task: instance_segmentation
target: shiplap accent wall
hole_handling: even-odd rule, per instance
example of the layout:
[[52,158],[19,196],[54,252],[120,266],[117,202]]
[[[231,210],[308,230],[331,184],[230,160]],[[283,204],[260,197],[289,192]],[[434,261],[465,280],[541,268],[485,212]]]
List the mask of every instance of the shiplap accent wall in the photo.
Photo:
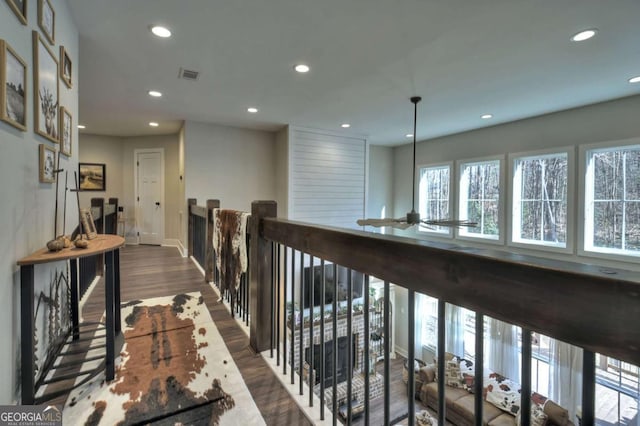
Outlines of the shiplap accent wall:
[[363,217],[365,212],[365,184],[366,140],[362,138],[323,133],[319,131],[291,128],[289,135],[289,219],[324,225],[357,229],[356,220]]

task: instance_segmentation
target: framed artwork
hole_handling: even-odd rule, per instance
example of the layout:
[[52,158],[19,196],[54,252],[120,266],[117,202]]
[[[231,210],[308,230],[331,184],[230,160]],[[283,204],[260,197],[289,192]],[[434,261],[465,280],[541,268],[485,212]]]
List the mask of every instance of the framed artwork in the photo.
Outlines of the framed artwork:
[[64,46],[60,46],[60,57],[59,61],[60,69],[60,77],[66,85],[70,88],[72,87],[72,63],[67,51],[65,50]]
[[0,119],[12,125],[21,130],[26,131],[26,119],[27,79],[27,68],[26,64],[5,41],[0,40]]
[[6,0],[9,6],[23,25],[27,25],[27,0]]
[[82,225],[83,231],[87,239],[89,240],[93,239],[97,237],[97,232],[93,218],[90,209],[84,208],[80,208],[80,220]]
[[51,183],[55,181],[55,172],[56,164],[55,157],[56,153],[55,150],[49,147],[44,144],[39,145],[40,150],[39,159],[39,181],[43,183]]
[[79,163],[79,167],[80,191],[106,191],[106,165],[99,163]]
[[55,42],[55,12],[51,3],[50,0],[38,0],[38,24],[49,43],[53,45]]
[[34,111],[35,117],[34,122],[35,132],[55,143],[59,142],[59,133],[58,129],[59,121],[58,117],[59,107],[59,92],[58,63],[55,57],[43,41],[37,31],[33,31],[34,91]]
[[61,153],[67,156],[72,156],[72,116],[70,112],[64,107],[60,107],[60,114],[59,112],[60,120],[59,126],[60,132],[60,149]]

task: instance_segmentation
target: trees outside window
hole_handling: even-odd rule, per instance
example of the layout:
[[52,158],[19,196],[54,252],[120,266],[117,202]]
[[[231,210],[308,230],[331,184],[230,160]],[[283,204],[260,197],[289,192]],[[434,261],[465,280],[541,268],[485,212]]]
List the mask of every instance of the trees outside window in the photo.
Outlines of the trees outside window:
[[585,250],[606,253],[640,256],[640,145],[597,149],[586,152],[587,167],[585,181],[585,231],[584,236]]
[[565,248],[567,243],[568,156],[567,152],[535,156],[514,158],[513,193],[513,214],[512,241],[520,243],[545,245]]
[[[420,167],[419,193],[419,212],[422,219],[432,220],[441,219],[449,219],[451,214],[450,209],[450,165],[439,165],[441,166]],[[444,234],[451,234],[451,229],[447,227],[434,227],[427,229],[420,227],[420,231],[432,232]]]
[[500,160],[495,160],[488,161],[464,163],[460,164],[460,184],[459,219],[476,222],[479,226],[468,228],[461,228],[459,232],[461,236],[467,236],[497,240],[500,235],[499,219],[500,215]]

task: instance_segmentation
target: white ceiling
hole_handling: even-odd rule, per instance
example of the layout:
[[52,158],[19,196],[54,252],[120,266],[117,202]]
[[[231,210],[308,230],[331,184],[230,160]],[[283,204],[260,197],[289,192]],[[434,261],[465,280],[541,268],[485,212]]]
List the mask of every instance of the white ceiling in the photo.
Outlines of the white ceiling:
[[[67,0],[80,33],[79,95],[80,101],[79,122],[87,125],[86,133],[126,136],[176,133],[183,119],[256,129],[275,130],[287,124],[340,131],[340,123],[349,122],[354,133],[366,134],[373,144],[395,145],[409,142],[404,136],[412,130],[413,109],[408,97],[420,94],[424,99],[419,106],[418,139],[440,136],[640,93],[640,84],[630,84],[627,79],[640,74],[640,0],[232,0]],[[593,26],[599,30],[597,37],[582,43],[569,41],[572,34]],[[164,24],[174,32],[171,39],[158,39],[148,31],[151,24]],[[180,67],[201,72],[196,82],[178,79]],[[293,64],[307,62],[312,71],[305,75],[294,73]],[[146,94],[151,88],[165,93],[161,99],[152,99]],[[258,106],[259,114],[247,114],[248,106]],[[479,119],[484,112],[495,115],[491,120]],[[160,122],[159,128],[149,128],[148,121]]]

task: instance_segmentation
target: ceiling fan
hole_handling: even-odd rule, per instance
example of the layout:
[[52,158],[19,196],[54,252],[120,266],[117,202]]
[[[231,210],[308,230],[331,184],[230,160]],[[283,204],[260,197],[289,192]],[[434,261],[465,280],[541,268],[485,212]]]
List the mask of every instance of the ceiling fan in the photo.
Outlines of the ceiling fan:
[[423,99],[417,95],[409,99],[414,105],[413,151],[413,174],[412,197],[412,210],[406,214],[406,217],[395,219],[396,218],[373,219],[360,219],[356,221],[359,226],[370,226],[379,227],[388,226],[400,229],[406,229],[415,225],[432,229],[437,226],[452,227],[473,227],[478,226],[476,222],[465,220],[437,219],[421,219],[419,212],[415,212],[415,194],[416,190],[415,186],[416,174],[416,133],[417,111],[417,104]]

